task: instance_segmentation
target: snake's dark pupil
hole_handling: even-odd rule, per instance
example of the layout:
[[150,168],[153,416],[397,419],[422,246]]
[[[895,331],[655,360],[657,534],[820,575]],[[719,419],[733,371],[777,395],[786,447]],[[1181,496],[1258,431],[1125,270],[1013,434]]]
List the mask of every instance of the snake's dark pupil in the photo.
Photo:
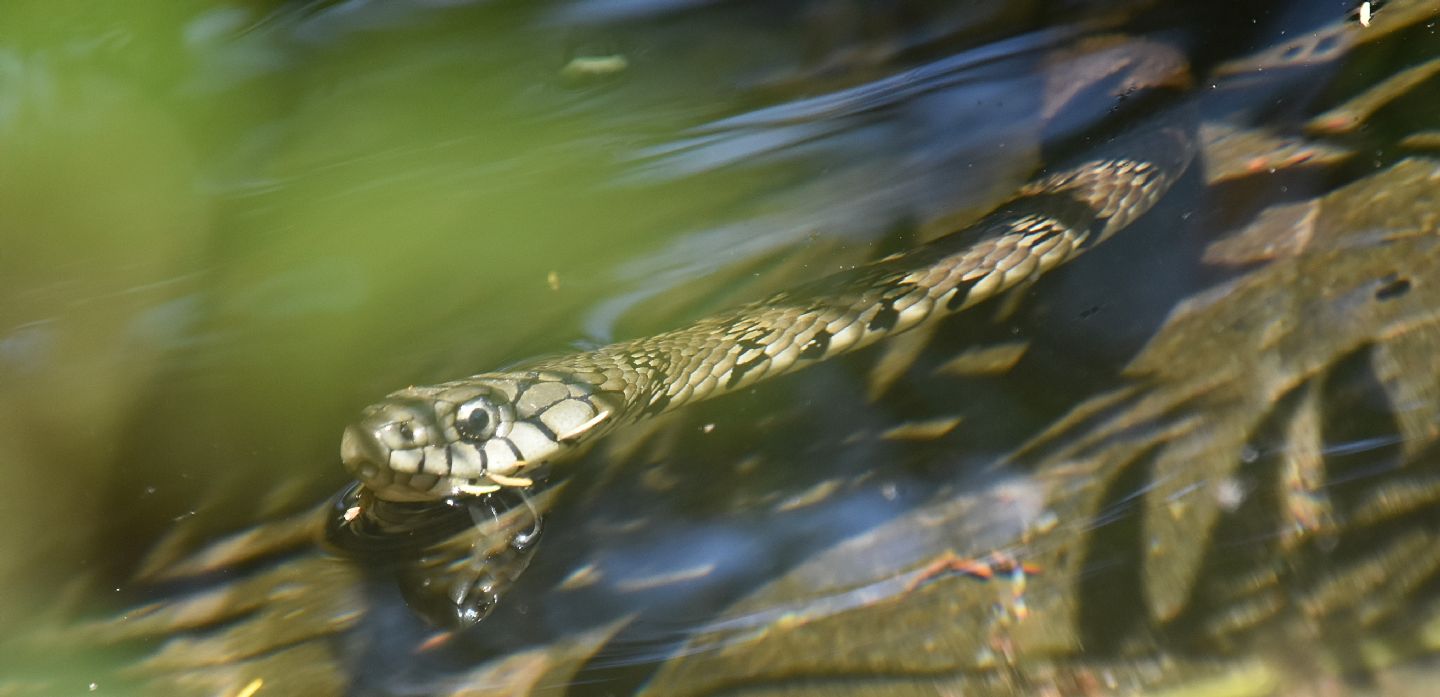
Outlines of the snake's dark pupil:
[[414,438],[414,432],[412,427],[407,423],[402,423],[398,425],[397,430],[400,436],[407,441],[412,441]]
[[480,437],[488,426],[489,416],[483,409],[475,409],[464,419],[462,431],[468,436],[474,438]]

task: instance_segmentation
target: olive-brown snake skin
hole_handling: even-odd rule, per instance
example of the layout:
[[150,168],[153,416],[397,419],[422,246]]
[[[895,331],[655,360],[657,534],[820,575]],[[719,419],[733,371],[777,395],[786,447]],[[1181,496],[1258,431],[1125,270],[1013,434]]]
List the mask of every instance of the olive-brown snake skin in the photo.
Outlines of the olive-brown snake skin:
[[535,467],[560,462],[576,447],[621,426],[835,357],[970,307],[1060,265],[1123,228],[1152,207],[1184,172],[1195,149],[1192,129],[1162,118],[1143,128],[1110,139],[1072,166],[1061,167],[1026,184],[1010,201],[972,225],[914,249],[698,321],[683,328],[562,357],[544,359],[515,370],[481,374],[436,385],[404,388],[365,410],[360,422],[346,429],[341,447],[344,464],[376,497],[399,501],[429,500],[531,484]]

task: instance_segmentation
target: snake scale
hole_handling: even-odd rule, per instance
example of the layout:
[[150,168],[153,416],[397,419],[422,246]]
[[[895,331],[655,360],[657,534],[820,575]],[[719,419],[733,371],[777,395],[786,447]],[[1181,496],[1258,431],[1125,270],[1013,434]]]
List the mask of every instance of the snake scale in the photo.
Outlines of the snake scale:
[[1110,137],[1073,164],[1058,166],[1022,187],[1012,199],[974,224],[918,247],[698,321],[684,328],[565,356],[540,360],[513,370],[480,374],[436,385],[407,387],[366,408],[360,421],[345,430],[341,446],[343,464],[374,496],[390,501],[425,501],[531,485],[537,468],[563,460],[578,447],[618,427],[838,356],[973,306],[1059,266],[1122,229],[1152,207],[1184,172],[1196,149],[1194,131],[1176,119],[1157,118],[1142,127]]

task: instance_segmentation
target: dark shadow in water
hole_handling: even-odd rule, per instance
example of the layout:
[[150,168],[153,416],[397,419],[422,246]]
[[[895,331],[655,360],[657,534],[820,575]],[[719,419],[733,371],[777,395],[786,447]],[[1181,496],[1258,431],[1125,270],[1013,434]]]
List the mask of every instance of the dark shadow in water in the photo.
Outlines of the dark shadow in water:
[[1151,450],[1122,467],[1102,495],[1095,520],[1077,524],[1090,526],[1080,565],[1078,625],[1084,650],[1101,655],[1113,655],[1149,623],[1142,578],[1145,533],[1143,529],[1144,493],[1150,486],[1151,473],[1150,460],[1155,454]]

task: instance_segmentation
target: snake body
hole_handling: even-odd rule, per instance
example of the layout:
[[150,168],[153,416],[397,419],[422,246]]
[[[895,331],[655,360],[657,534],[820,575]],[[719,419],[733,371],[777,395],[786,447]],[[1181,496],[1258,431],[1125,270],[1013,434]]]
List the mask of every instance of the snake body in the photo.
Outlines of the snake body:
[[341,447],[344,466],[379,499],[421,501],[530,485],[536,467],[561,461],[579,446],[621,426],[832,358],[973,306],[1060,265],[1123,228],[1152,207],[1184,172],[1195,149],[1193,130],[1173,120],[1158,119],[1148,127],[1111,138],[1073,166],[1061,167],[1026,184],[1010,201],[972,225],[915,248],[698,321],[684,328],[533,363],[511,371],[484,373],[442,384],[404,388],[365,410],[360,421],[345,431]]

